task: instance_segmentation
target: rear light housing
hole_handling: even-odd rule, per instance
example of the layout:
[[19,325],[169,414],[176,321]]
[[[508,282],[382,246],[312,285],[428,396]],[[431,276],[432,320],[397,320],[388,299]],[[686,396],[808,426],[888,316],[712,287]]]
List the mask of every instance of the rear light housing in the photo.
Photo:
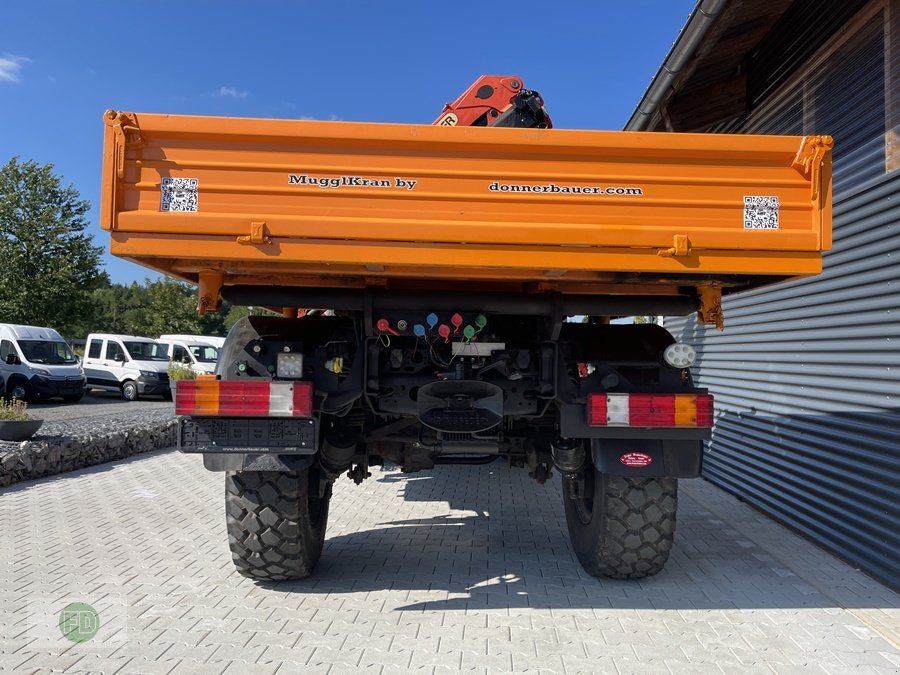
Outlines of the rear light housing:
[[690,427],[711,428],[713,424],[713,396],[706,394],[695,395],[689,394],[660,394],[594,393],[587,396],[587,421],[589,426],[624,427]]
[[246,380],[226,380],[198,379],[179,381],[176,388],[175,403],[175,414],[196,417],[311,417],[313,412],[313,386],[309,381],[278,382]]

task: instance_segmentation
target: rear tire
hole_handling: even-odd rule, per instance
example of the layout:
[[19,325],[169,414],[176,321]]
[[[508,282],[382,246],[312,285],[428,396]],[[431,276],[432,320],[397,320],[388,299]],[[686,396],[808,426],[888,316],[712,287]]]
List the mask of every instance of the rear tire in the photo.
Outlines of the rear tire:
[[584,491],[575,499],[570,498],[572,481],[564,478],[563,483],[566,519],[573,548],[581,564],[590,575],[621,579],[633,579],[651,576],[661,571],[668,559],[673,543],[676,521],[677,499],[677,479],[611,476],[596,471],[591,465],[582,471]]
[[318,497],[319,473],[315,468],[292,473],[268,471],[256,472],[231,472],[226,475],[226,517],[228,537],[234,563],[240,575],[258,580],[278,581],[305,578],[312,574],[323,548],[331,491],[330,482],[322,497]]

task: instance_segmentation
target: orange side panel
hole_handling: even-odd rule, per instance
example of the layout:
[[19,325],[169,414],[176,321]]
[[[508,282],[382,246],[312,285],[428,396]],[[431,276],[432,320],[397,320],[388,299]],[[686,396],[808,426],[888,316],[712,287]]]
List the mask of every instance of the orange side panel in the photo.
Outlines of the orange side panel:
[[649,273],[669,278],[732,275],[771,281],[820,271],[822,251],[830,246],[830,138],[775,137],[430,126],[175,116],[112,112],[107,114],[100,225],[112,233],[112,252],[158,270],[193,280],[200,269],[221,271],[226,285],[260,273],[260,264],[276,274],[346,283],[351,276],[362,283],[372,275],[390,278],[394,268],[408,278],[506,279],[539,282],[553,277],[563,291],[567,280],[582,282],[592,274],[631,273],[629,284]]

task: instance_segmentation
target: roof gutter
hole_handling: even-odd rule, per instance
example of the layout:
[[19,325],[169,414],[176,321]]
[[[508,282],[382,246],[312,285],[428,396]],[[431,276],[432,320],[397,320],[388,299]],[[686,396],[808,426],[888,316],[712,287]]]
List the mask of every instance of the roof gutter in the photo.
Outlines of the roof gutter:
[[641,131],[646,129],[673,87],[677,77],[690,61],[716,19],[726,6],[729,0],[700,0],[677,37],[672,47],[624,128],[628,131]]

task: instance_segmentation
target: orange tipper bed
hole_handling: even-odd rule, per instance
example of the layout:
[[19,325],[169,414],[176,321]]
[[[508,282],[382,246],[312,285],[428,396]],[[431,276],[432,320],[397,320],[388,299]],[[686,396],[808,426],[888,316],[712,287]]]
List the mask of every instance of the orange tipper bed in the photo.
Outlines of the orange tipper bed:
[[226,285],[413,288],[424,284],[567,293],[721,293],[821,271],[821,253],[831,245],[831,138],[825,137],[714,135],[438,126],[203,117],[107,111],[100,224],[111,233],[111,253],[167,274],[205,284],[213,294]]

